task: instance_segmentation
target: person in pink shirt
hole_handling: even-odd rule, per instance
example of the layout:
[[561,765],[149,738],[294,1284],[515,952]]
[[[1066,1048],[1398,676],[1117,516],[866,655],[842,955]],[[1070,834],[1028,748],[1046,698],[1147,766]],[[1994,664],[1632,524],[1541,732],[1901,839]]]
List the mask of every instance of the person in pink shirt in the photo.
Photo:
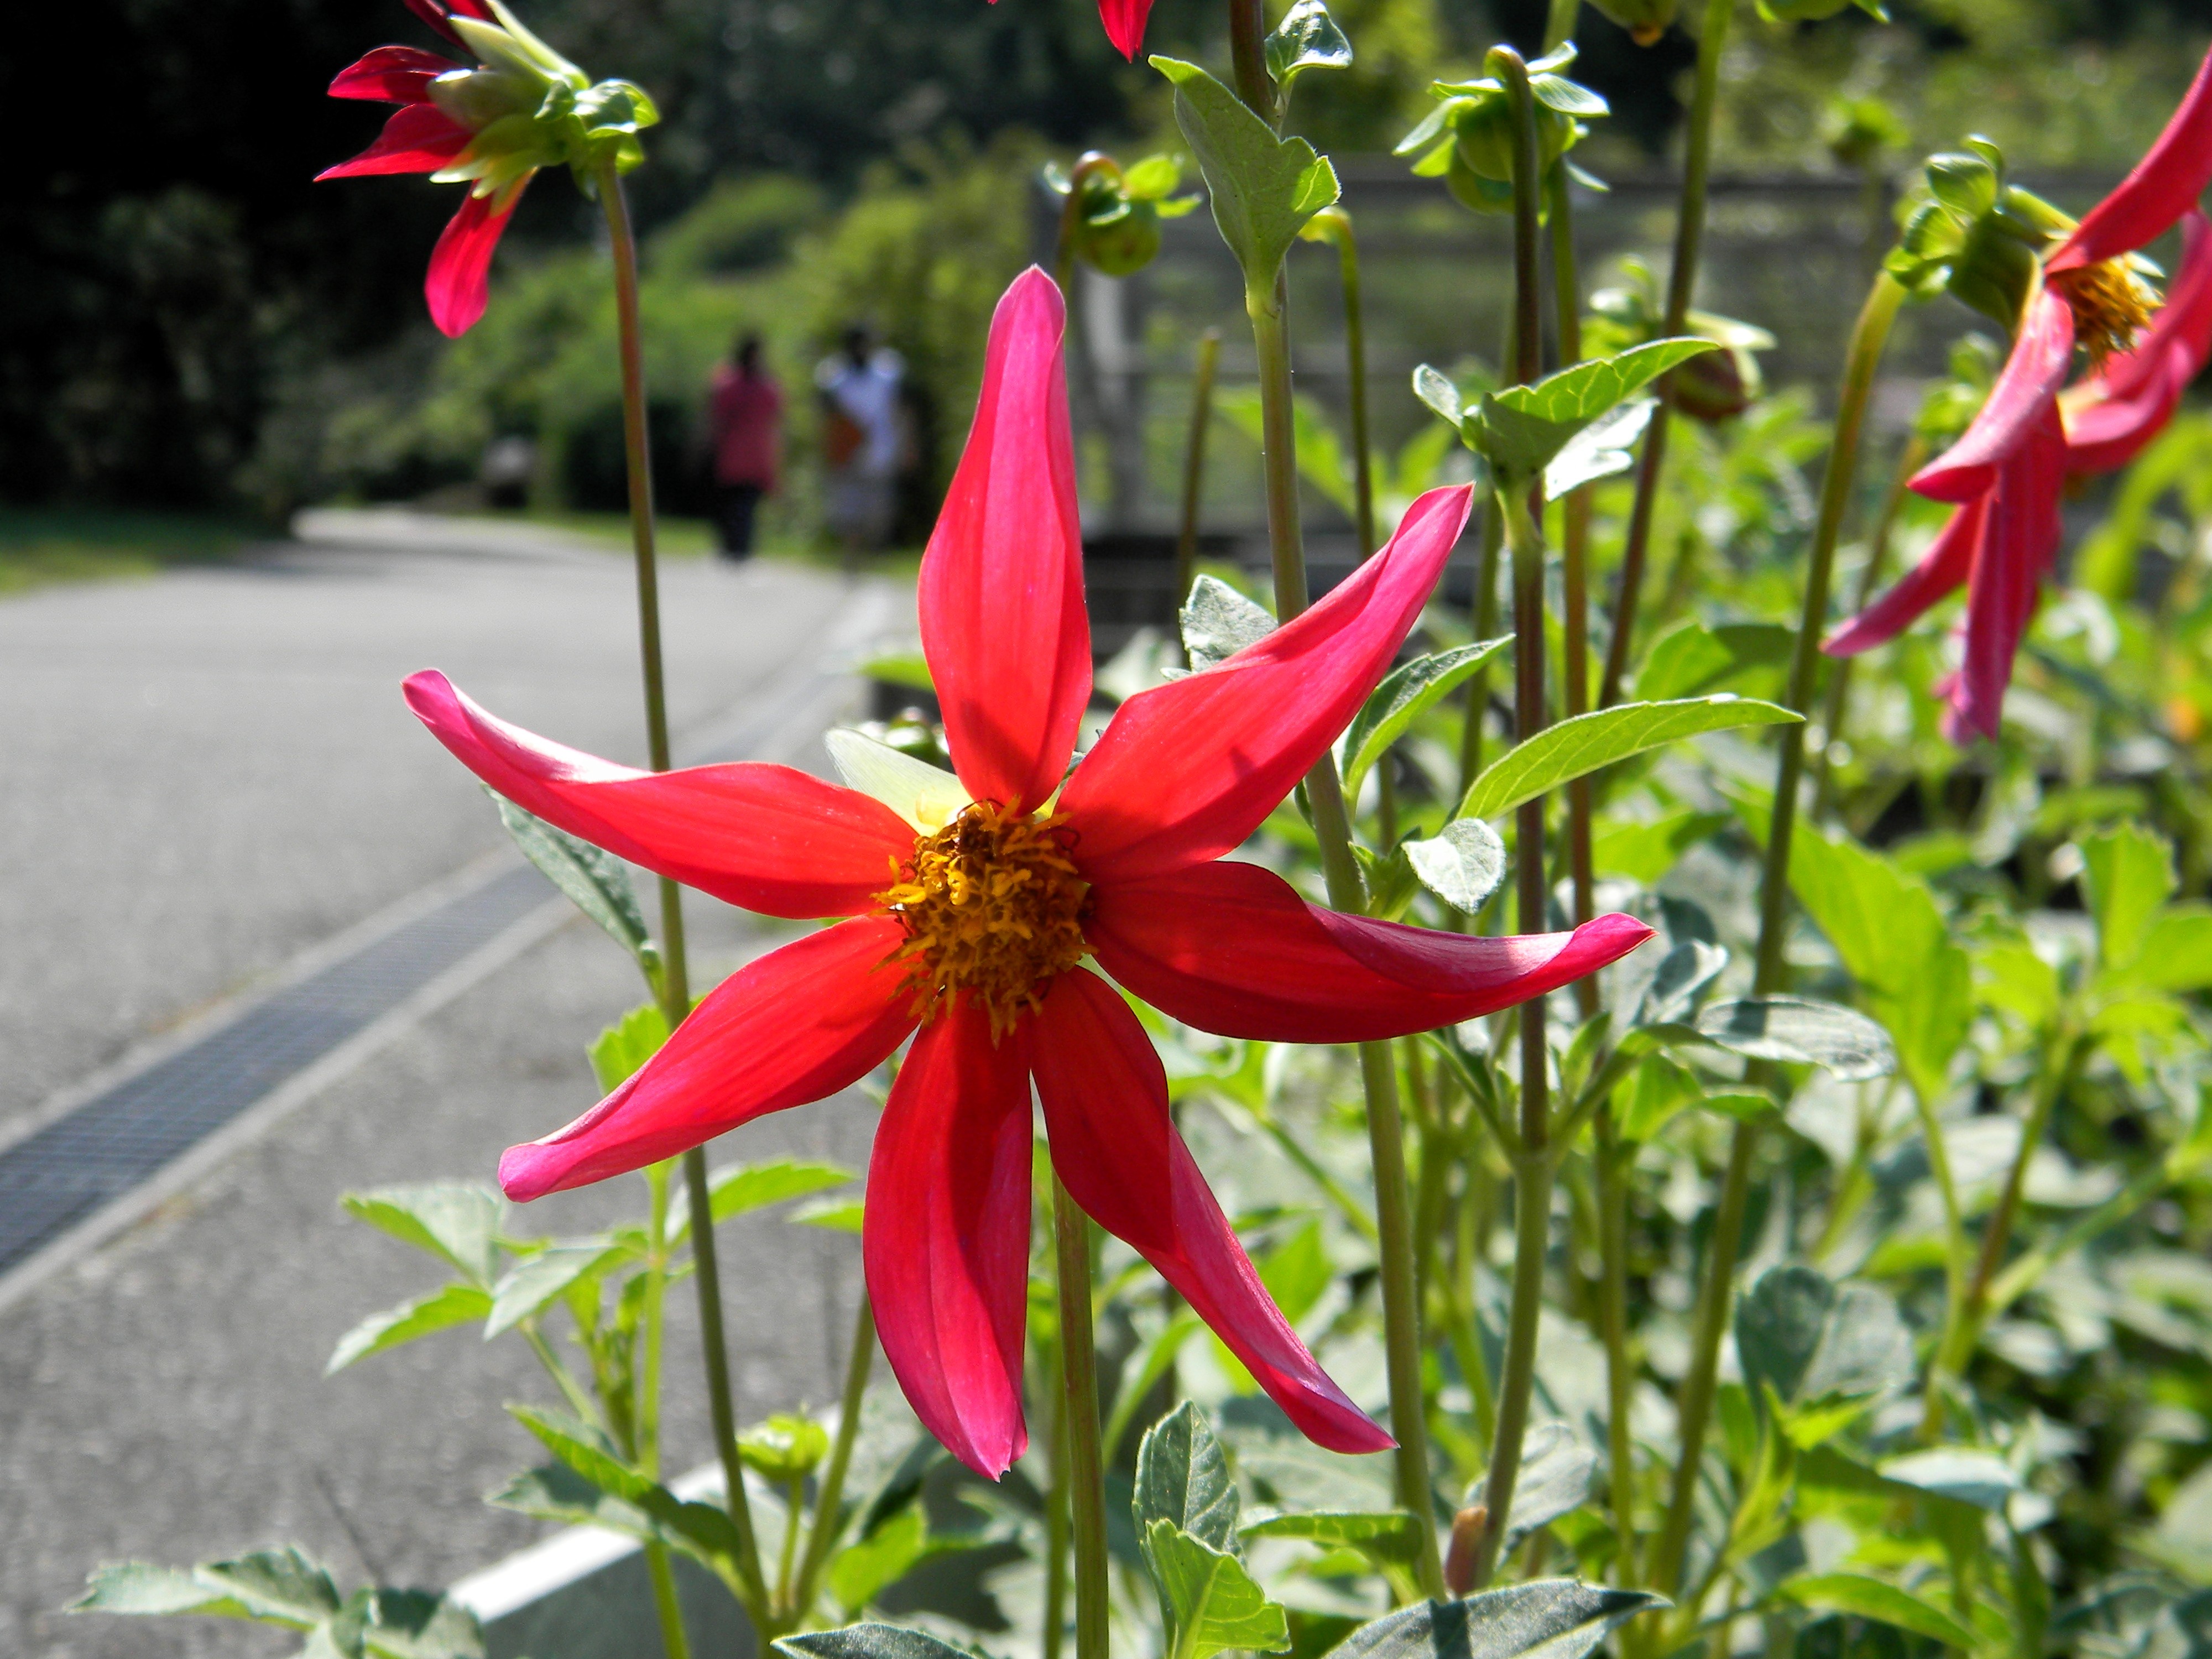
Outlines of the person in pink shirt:
[[717,525],[722,555],[735,561],[749,557],[753,550],[756,514],[760,500],[775,489],[781,445],[782,397],[775,380],[762,366],[762,340],[749,333],[739,340],[732,360],[716,368],[711,388],[710,420],[718,507]]

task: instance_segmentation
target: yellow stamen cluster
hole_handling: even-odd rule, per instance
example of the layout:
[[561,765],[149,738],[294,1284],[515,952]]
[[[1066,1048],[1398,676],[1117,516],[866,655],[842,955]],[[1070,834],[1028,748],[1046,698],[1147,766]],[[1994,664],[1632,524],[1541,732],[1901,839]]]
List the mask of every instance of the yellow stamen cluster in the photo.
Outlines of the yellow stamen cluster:
[[1021,1012],[1036,1011],[1053,978],[1079,963],[1086,949],[1080,925],[1088,890],[1067,854],[1073,839],[1058,816],[1035,817],[1007,812],[993,803],[970,805],[941,830],[920,839],[908,862],[892,866],[893,884],[874,897],[885,912],[898,919],[908,937],[893,958],[908,963],[924,1019],[942,1010],[958,992],[966,990],[989,1015],[994,1041],[1010,1030]]
[[2111,259],[2051,275],[2047,281],[2074,313],[2075,343],[2087,352],[2092,373],[2101,369],[2111,356],[2130,349],[2159,303],[2159,295],[2134,272],[2124,259]]

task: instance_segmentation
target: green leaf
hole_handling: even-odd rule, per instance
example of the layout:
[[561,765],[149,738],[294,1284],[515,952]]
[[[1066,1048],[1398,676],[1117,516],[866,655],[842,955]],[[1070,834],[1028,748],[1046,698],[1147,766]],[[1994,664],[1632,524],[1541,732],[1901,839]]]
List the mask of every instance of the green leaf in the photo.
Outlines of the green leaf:
[[1248,308],[1273,309],[1275,277],[1288,247],[1308,218],[1338,198],[1340,185],[1331,167],[1303,137],[1281,138],[1224,84],[1194,64],[1155,55],[1149,61],[1174,83],[1176,119],[1200,166],[1218,227],[1244,273]]
[[2021,1489],[2019,1479],[2002,1458],[1992,1453],[1946,1446],[1885,1459],[1877,1468],[1883,1478],[1962,1503],[1989,1514],[2002,1514],[2011,1496]]
[[1322,0],[1297,0],[1265,40],[1265,57],[1268,75],[1286,94],[1296,76],[1307,69],[1349,69],[1354,58],[1352,45]]
[[524,1405],[509,1404],[507,1410],[565,1465],[604,1492],[635,1507],[665,1530],[668,1541],[718,1568],[738,1559],[738,1538],[728,1513],[717,1506],[686,1501],[619,1458],[600,1431],[574,1418]]
[[298,1548],[289,1547],[178,1571],[131,1562],[102,1566],[88,1576],[87,1591],[68,1611],[141,1615],[198,1614],[240,1618],[297,1630],[313,1630],[339,1613],[342,1601],[327,1571]]
[[1673,946],[1660,960],[1638,1003],[1632,1023],[1642,1025],[1680,1024],[1691,1019],[1701,995],[1725,968],[1730,957],[1725,947],[1692,938]]
[[917,648],[878,652],[854,663],[852,672],[866,678],[915,690],[933,692],[936,687],[924,652]]
[[[1320,402],[1302,393],[1294,395],[1292,404],[1294,447],[1299,476],[1348,516],[1354,514],[1356,503],[1356,474],[1352,463]],[[1261,392],[1255,386],[1222,391],[1216,395],[1214,410],[1258,447],[1265,448],[1265,412]]]
[[203,1582],[190,1571],[134,1562],[102,1565],[88,1575],[86,1593],[65,1609],[71,1613],[96,1612],[127,1615],[161,1616],[197,1614],[246,1618],[253,1616],[237,1600]]
[[1182,166],[1177,156],[1159,152],[1131,164],[1124,174],[1122,191],[1131,200],[1158,200],[1170,195],[1181,183]]
[[1766,1389],[1786,1404],[1826,1402],[1842,1398],[1863,1399],[1911,1382],[1914,1376],[1913,1341],[1892,1297],[1878,1287],[1856,1282],[1839,1287],[1808,1266],[1792,1264],[1769,1269],[1741,1299],[1736,1310],[1735,1330],[1741,1365],[1754,1401],[1764,1401]]
[[364,1635],[369,1650],[392,1659],[483,1659],[484,1646],[483,1632],[473,1611],[444,1595],[428,1591],[380,1589],[369,1593],[369,1620]]
[[2154,917],[2145,930],[2137,956],[2118,975],[2126,986],[2166,992],[2192,991],[2212,988],[2212,908],[2195,903],[2170,907]]
[[1632,696],[1639,701],[1663,701],[1703,695],[1726,688],[1729,681],[1759,671],[1778,669],[1788,664],[1794,647],[1794,630],[1779,624],[1756,623],[1729,623],[1710,628],[1692,620],[1672,629],[1652,645],[1638,675]]
[[1462,428],[1466,410],[1459,389],[1444,374],[1425,362],[1416,368],[1412,375],[1412,387],[1417,398],[1455,428]]
[[[728,1165],[709,1174],[710,1210],[717,1225],[740,1215],[844,1185],[854,1179],[854,1171],[833,1163],[780,1158],[757,1164]],[[680,1188],[672,1197],[667,1220],[667,1235],[672,1246],[684,1242],[690,1231],[689,1195]]]
[[772,1643],[778,1650],[796,1659],[975,1659],[974,1650],[961,1649],[922,1632],[884,1624],[867,1623],[837,1630],[781,1637]]
[[1715,342],[1686,337],[1651,341],[1614,356],[1592,360],[1560,371],[1531,385],[1505,388],[1483,396],[1474,411],[1461,421],[1467,441],[1498,470],[1502,486],[1533,481],[1577,433],[1657,377],[1689,358],[1718,349]]
[[1886,1031],[1864,1016],[1836,1004],[1790,996],[1729,1000],[1708,1006],[1696,1018],[1695,1029],[1710,1042],[1751,1058],[1821,1066],[1841,1081],[1866,1081],[1888,1075],[1896,1069],[1897,1054]]
[[1625,1141],[1638,1145],[1648,1143],[1677,1115],[1699,1100],[1702,1091],[1696,1075],[1678,1061],[1664,1054],[1654,1054],[1644,1058],[1636,1069],[1621,1115],[1620,1131]]
[[2089,907],[2098,923],[2100,963],[2108,969],[2130,963],[2141,951],[2153,917],[2172,896],[2175,886],[2171,849],[2166,840],[2133,823],[2076,837],[2086,863],[2084,875]]
[[1158,1590],[1170,1659],[1209,1659],[1216,1653],[1233,1649],[1267,1652],[1281,1650],[1290,1645],[1285,1609],[1268,1599],[1237,1557],[1200,1540],[1166,1519],[1154,1519],[1141,1534],[1143,1553]]
[[563,1464],[556,1463],[521,1474],[484,1499],[489,1504],[537,1518],[567,1524],[594,1525],[643,1540],[667,1542],[666,1534],[639,1508],[611,1495]]
[[603,1096],[610,1095],[637,1073],[665,1042],[669,1034],[665,1016],[656,1004],[648,1003],[632,1008],[615,1024],[601,1030],[586,1052]]
[[1607,1589],[1566,1579],[1535,1581],[1449,1601],[1431,1601],[1405,1608],[1364,1626],[1335,1649],[1330,1659],[1583,1659],[1616,1627],[1640,1612],[1670,1605],[1662,1599],[1644,1591]]
[[[1534,1532],[1580,1507],[1588,1499],[1600,1464],[1596,1455],[1579,1442],[1568,1425],[1555,1421],[1531,1425],[1524,1437],[1522,1465],[1514,1490],[1510,1516],[1498,1552],[1501,1559]],[[1471,1504],[1484,1502],[1487,1474],[1477,1480],[1467,1500]]]
[[1368,897],[1368,914],[1377,920],[1400,921],[1424,884],[1415,874],[1407,854],[1407,843],[1401,843],[1387,856],[1379,855],[1366,847],[1355,844],[1352,851],[1359,864]]
[[1684,737],[1736,727],[1799,722],[1802,717],[1779,705],[1723,694],[1697,699],[1625,704],[1565,720],[1504,754],[1478,776],[1455,816],[1492,818],[1573,779]]
[[969,793],[955,775],[857,732],[836,728],[826,734],[824,741],[838,775],[848,786],[883,803],[915,829],[935,832],[969,805]]
[[541,1311],[580,1280],[595,1275],[635,1253],[604,1236],[594,1238],[556,1243],[519,1261],[496,1285],[489,1303],[484,1335],[489,1340]]
[[1635,462],[1632,448],[1644,433],[1657,404],[1655,399],[1646,398],[1622,403],[1571,438],[1543,470],[1545,497],[1556,501],[1585,484],[1625,471]]
[[498,1273],[499,1250],[496,1239],[505,1212],[505,1201],[496,1190],[483,1183],[437,1183],[383,1188],[342,1196],[341,1204],[349,1212],[402,1241],[440,1257],[459,1271],[471,1283],[488,1289]]
[[1239,1502],[1223,1449],[1202,1413],[1190,1401],[1183,1401],[1148,1430],[1140,1443],[1135,1470],[1133,1510],[1140,1538],[1156,1522],[1165,1522],[1215,1550],[1230,1548],[1236,1532]]
[[1407,1511],[1395,1510],[1378,1512],[1333,1511],[1288,1513],[1267,1516],[1239,1527],[1240,1538],[1287,1537],[1306,1540],[1327,1548],[1352,1548],[1381,1564],[1407,1567],[1417,1561],[1421,1549],[1420,1521]]
[[445,1287],[363,1319],[341,1339],[325,1366],[326,1376],[361,1359],[453,1326],[485,1318],[492,1310],[495,1298],[480,1286],[451,1283]]
[[1184,648],[1194,672],[1211,668],[1273,632],[1278,624],[1271,613],[1218,579],[1202,574],[1196,577],[1179,616]]
[[967,1538],[932,1538],[921,1508],[915,1506],[904,1509],[860,1541],[843,1549],[831,1559],[826,1582],[842,1606],[853,1614],[877,1600],[880,1594],[929,1559],[971,1547]]
[[1422,656],[1395,670],[1376,687],[1351,725],[1344,740],[1344,784],[1346,798],[1355,799],[1367,772],[1424,712],[1471,677],[1511,643],[1510,635]]
[[632,954],[650,975],[658,974],[659,959],[633,888],[627,865],[617,856],[551,825],[489,790],[503,825],[519,848],[586,916]]
[[1974,1633],[1942,1610],[1911,1593],[1881,1580],[1859,1574],[1840,1572],[1795,1578],[1781,1585],[1779,1593],[1806,1607],[1856,1616],[1924,1637],[1965,1651],[1972,1651],[1977,1644]]
[[1447,823],[1435,838],[1407,841],[1401,848],[1413,874],[1423,886],[1461,911],[1471,915],[1488,899],[1504,878],[1507,860],[1504,847],[1495,831],[1480,818],[1462,817]]
[[801,1206],[788,1218],[793,1224],[857,1235],[861,1232],[865,1210],[861,1200],[821,1200]]
[[1725,814],[1685,809],[1647,823],[1618,820],[1598,828],[1593,840],[1593,860],[1595,873],[1620,875],[1648,888],[1668,872],[1689,848],[1705,839],[1729,821]]

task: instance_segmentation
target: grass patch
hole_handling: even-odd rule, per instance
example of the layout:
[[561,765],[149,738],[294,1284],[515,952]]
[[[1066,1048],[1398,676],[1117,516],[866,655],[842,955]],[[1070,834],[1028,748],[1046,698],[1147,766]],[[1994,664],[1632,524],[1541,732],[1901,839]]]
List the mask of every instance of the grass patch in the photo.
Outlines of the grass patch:
[[216,515],[90,508],[0,509],[0,596],[56,583],[148,576],[176,565],[218,563],[270,533],[264,526]]

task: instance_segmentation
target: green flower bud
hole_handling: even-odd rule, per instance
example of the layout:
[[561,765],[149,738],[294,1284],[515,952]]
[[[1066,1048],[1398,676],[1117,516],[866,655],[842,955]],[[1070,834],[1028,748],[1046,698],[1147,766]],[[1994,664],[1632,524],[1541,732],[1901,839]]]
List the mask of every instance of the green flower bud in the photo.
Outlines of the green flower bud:
[[1181,162],[1172,155],[1157,155],[1135,163],[1125,173],[1108,155],[1090,151],[1079,161],[1072,174],[1049,164],[1045,170],[1046,182],[1059,194],[1073,197],[1064,213],[1065,230],[1075,257],[1103,274],[1118,277],[1130,275],[1147,265],[1159,251],[1162,219],[1178,216],[1196,206],[1197,197],[1171,198],[1181,179]]
[[[1413,168],[1418,176],[1443,177],[1455,198],[1475,212],[1510,213],[1515,137],[1510,95],[1499,80],[1486,78],[1462,83],[1437,82],[1429,90],[1441,102],[1395,149],[1400,155],[1423,152]],[[1587,132],[1578,118],[1608,113],[1604,100],[1559,73],[1573,62],[1576,49],[1570,44],[1528,65],[1538,140],[1540,169],[1553,167]]]
[[737,1443],[739,1456],[746,1467],[779,1484],[805,1479],[830,1451],[830,1436],[819,1424],[805,1418],[779,1413],[739,1433]]
[[1885,263],[1889,274],[1917,295],[1948,293],[2006,328],[2014,330],[2036,278],[2039,256],[2050,240],[2071,228],[2073,221],[2040,198],[2005,181],[2002,153],[1990,141],[1970,137],[1965,152],[1935,155],[1925,163],[1923,179],[1901,206],[1904,231]]
[[1635,44],[1647,47],[1656,45],[1674,21],[1677,10],[1676,0],[1592,0],[1599,10],[1611,21],[1628,32]]

